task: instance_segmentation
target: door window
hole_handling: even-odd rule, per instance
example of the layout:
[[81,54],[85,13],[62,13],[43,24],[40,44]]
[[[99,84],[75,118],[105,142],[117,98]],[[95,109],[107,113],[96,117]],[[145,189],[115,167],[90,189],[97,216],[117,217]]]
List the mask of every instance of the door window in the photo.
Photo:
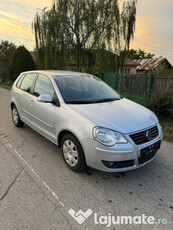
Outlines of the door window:
[[37,97],[41,95],[50,95],[50,96],[53,100],[54,93],[54,89],[49,79],[47,79],[49,78],[45,76],[40,74],[37,79],[36,82],[34,89],[34,92],[33,92],[36,97],[37,95]]
[[21,89],[25,91],[30,93],[31,87],[34,79],[36,75],[37,74],[26,74],[22,81],[20,88]]
[[16,85],[17,88],[20,88],[21,83],[23,79],[24,75],[22,75],[17,82]]

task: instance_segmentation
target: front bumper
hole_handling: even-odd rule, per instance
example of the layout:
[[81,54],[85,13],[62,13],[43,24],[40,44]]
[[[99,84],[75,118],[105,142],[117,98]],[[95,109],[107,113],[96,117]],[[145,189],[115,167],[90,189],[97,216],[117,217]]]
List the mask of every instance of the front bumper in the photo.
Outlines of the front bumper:
[[[157,151],[154,152],[153,155],[143,162],[140,158],[141,150],[142,149],[146,148],[153,145],[154,146],[162,140],[163,136],[162,127],[158,124],[157,124],[159,135],[154,139],[144,144],[138,145],[135,144],[129,136],[129,134],[124,136],[128,139],[128,143],[124,144],[117,144],[114,146],[110,147],[104,146],[98,142],[92,139],[85,139],[81,141],[82,146],[84,151],[87,165],[93,168],[95,168],[102,171],[111,172],[118,172],[127,171],[131,170],[136,169],[145,165],[151,161],[156,157],[157,153]],[[109,162],[114,162],[115,167],[111,168],[109,165]]]

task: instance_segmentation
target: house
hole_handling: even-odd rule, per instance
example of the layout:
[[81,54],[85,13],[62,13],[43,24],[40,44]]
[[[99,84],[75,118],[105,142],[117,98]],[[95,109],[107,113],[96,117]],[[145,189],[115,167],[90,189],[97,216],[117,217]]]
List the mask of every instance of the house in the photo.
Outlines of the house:
[[152,72],[159,73],[161,71],[165,70],[169,70],[173,69],[173,67],[167,59],[162,57],[158,57],[160,58],[143,59],[139,59],[133,60],[137,65],[138,63],[138,66],[136,68],[137,73],[140,74],[146,74],[151,71]]
[[137,68],[140,64],[134,61],[129,59],[125,59],[124,66],[123,71],[122,69],[122,74],[127,75],[131,74],[134,75],[137,73]]

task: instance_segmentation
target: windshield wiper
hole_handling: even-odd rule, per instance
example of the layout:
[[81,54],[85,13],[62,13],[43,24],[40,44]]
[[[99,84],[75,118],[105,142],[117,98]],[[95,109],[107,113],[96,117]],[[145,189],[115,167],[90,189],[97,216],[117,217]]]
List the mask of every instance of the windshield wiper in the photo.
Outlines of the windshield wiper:
[[108,102],[117,100],[121,100],[118,98],[104,98],[106,99],[102,99],[95,101],[95,103]]
[[89,104],[94,102],[90,101],[92,102],[89,101],[66,101],[66,104]]
[[75,101],[66,101],[67,104],[88,104],[97,103],[108,102],[117,100],[121,100],[118,98],[107,98],[103,99],[90,101],[79,101],[81,100]]

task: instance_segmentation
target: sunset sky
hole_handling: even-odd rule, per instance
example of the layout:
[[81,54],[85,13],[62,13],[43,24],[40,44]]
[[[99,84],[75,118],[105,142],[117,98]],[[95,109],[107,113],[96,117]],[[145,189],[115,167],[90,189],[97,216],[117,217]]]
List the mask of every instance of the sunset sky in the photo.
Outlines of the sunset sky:
[[[148,52],[154,53],[158,57],[162,56],[165,57],[173,64],[173,0],[138,0],[137,5],[137,10],[136,31],[134,37],[134,39],[131,43],[131,48],[137,49],[140,48]],[[51,0],[0,0],[0,39],[7,40],[11,41],[18,45],[25,45],[29,50],[33,50],[34,46],[34,36],[32,32],[31,25],[35,14],[37,10],[41,10],[45,7],[50,7]]]

